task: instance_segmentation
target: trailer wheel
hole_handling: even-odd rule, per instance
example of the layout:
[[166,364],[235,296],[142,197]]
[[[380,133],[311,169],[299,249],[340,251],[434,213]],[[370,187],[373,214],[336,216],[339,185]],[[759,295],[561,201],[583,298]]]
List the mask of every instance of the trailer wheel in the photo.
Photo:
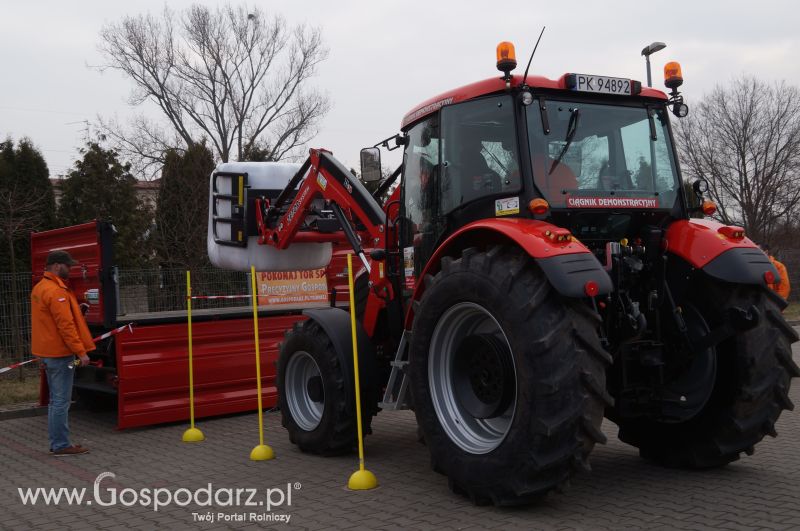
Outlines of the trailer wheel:
[[588,468],[586,458],[596,442],[606,442],[600,427],[605,407],[613,402],[605,389],[605,369],[611,358],[600,345],[596,330],[600,318],[580,301],[561,299],[527,254],[514,247],[495,247],[484,253],[467,248],[458,260],[443,259],[441,272],[426,280],[426,290],[415,312],[411,349],[410,375],[416,415],[431,455],[432,468],[447,475],[452,491],[467,495],[475,504],[515,505],[529,502],[566,483],[575,467]]
[[800,370],[792,359],[791,343],[799,337],[782,317],[781,310],[787,303],[765,288],[708,281],[701,295],[694,302],[711,328],[720,324],[727,309],[737,307],[745,309],[755,305],[759,314],[759,323],[753,328],[739,333],[716,346],[716,376],[712,382],[713,390],[703,409],[689,420],[679,423],[667,423],[650,418],[620,421],[619,439],[639,448],[641,456],[667,466],[693,468],[708,468],[722,466],[738,459],[741,453],[753,454],[755,445],[766,435],[776,436],[775,423],[783,410],[794,408],[788,394],[791,377],[800,376]]
[[[348,405],[348,393],[353,394],[353,390],[348,388],[342,370],[344,370],[331,341],[322,328],[313,319],[295,323],[292,330],[287,333],[280,349],[277,374],[278,402],[282,417],[282,424],[289,432],[290,441],[305,452],[323,455],[337,455],[350,452],[357,442],[356,413]],[[374,408],[362,406],[362,424],[364,433],[368,433]]]

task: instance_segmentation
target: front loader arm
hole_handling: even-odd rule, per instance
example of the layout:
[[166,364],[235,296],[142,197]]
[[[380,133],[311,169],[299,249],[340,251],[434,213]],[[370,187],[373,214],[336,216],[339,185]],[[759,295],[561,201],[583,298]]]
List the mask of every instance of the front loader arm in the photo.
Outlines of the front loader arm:
[[[330,241],[330,234],[315,230],[299,232],[305,223],[313,216],[330,222],[324,213],[313,208],[314,200],[322,198],[330,215],[338,220],[340,228],[339,238],[345,237],[358,255],[368,272],[372,269],[361,247],[361,241],[366,235],[368,247],[384,247],[386,217],[385,212],[360,181],[327,151],[319,149],[311,149],[309,157],[271,205],[267,198],[256,199],[256,217],[260,244],[271,245],[279,249],[284,249],[294,242]],[[361,237],[355,232],[352,221],[363,227]],[[296,193],[292,198],[292,192],[296,189]]]

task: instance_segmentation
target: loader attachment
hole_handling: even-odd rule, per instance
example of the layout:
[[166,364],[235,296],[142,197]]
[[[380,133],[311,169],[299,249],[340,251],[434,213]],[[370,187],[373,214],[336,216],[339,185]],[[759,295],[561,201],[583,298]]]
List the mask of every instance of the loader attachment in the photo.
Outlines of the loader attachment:
[[330,262],[332,251],[330,240],[296,244],[289,249],[265,248],[259,245],[256,206],[257,199],[271,200],[281,196],[292,197],[295,191],[291,183],[301,166],[293,163],[271,163],[235,162],[219,164],[211,176],[210,185],[207,244],[209,259],[214,266],[230,270],[249,271],[251,264],[259,271],[290,271],[302,269],[316,269],[324,267]]

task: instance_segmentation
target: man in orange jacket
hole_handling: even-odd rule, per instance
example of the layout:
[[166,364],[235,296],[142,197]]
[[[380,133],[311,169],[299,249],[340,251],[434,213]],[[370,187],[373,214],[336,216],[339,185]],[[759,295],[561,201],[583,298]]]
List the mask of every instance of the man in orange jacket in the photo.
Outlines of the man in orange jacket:
[[71,444],[69,438],[68,415],[72,392],[75,355],[86,365],[89,361],[87,352],[96,349],[75,295],[65,282],[69,277],[70,268],[78,263],[65,251],[53,251],[47,256],[45,276],[31,291],[32,353],[39,358],[45,369],[49,389],[48,428],[51,452],[56,457],[83,454],[89,451],[86,447]]

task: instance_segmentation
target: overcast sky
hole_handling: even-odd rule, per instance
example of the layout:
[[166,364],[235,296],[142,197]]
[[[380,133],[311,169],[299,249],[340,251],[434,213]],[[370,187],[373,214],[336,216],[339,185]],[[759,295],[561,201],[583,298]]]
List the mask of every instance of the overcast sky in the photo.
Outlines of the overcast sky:
[[[313,83],[328,94],[333,105],[311,146],[328,148],[348,166],[358,166],[358,150],[397,132],[402,116],[416,104],[445,90],[495,75],[495,45],[504,39],[515,43],[521,72],[542,25],[548,26],[530,71],[556,79],[565,72],[580,72],[646,80],[641,48],[653,41],[667,42],[667,48],[652,57],[654,85],[663,89],[662,64],[673,59],[681,62],[685,81],[683,91],[690,104],[717,85],[744,73],[800,85],[800,72],[797,3],[787,1],[687,1],[655,2],[600,0],[547,1],[423,1],[385,2],[273,0],[258,3],[284,16],[290,24],[305,23],[320,27],[330,52]],[[97,115],[124,118],[132,113],[126,102],[132,85],[116,71],[99,72],[91,66],[104,62],[97,49],[99,29],[106,23],[118,21],[122,16],[150,11],[160,15],[164,1],[35,1],[1,0],[0,23],[0,135],[17,139],[27,135],[43,153],[53,176],[63,174],[72,164],[85,137],[85,120],[94,121]],[[176,11],[194,2],[170,1],[168,5]],[[216,7],[218,2],[199,2]]]

